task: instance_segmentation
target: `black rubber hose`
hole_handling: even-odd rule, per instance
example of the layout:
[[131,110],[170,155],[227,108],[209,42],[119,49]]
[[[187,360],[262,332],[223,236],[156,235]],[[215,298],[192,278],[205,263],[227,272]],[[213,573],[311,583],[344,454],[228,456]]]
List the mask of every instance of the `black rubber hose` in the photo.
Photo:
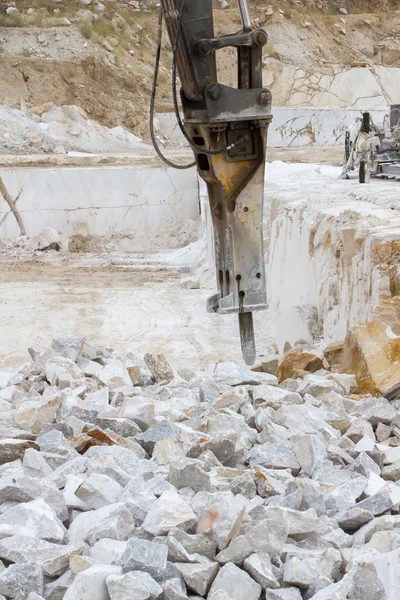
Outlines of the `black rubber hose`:
[[150,133],[153,146],[157,154],[164,163],[173,168],[182,170],[191,168],[196,165],[195,161],[189,164],[184,165],[176,164],[169,160],[160,150],[154,131],[154,118],[156,94],[161,52],[162,38],[162,21],[163,15],[162,10],[162,6],[160,6],[158,25],[158,41],[154,73],[150,106]]

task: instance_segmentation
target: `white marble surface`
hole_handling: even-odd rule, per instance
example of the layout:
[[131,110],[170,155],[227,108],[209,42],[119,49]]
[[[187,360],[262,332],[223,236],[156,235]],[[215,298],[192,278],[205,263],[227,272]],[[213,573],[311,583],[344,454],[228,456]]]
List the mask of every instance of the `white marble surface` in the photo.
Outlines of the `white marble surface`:
[[[314,165],[286,165],[273,162],[267,169],[265,228],[267,255],[267,289],[271,311],[280,317],[277,321],[277,339],[287,334],[279,326],[292,316],[294,307],[311,305],[317,309],[325,342],[343,339],[349,326],[381,315],[390,321],[391,301],[390,285],[391,263],[396,264],[396,248],[400,240],[400,205],[398,201],[399,190],[397,182],[372,181],[370,185],[360,185],[357,178],[350,181],[337,180],[341,169]],[[301,326],[298,331],[292,330],[291,344],[304,335]]]
[[271,88],[274,106],[289,106],[300,107],[305,106],[345,108],[364,107],[371,108],[399,103],[399,92],[400,68],[379,66],[361,67],[320,66],[317,72],[314,66],[311,70],[284,65],[275,65],[273,70],[264,68],[264,85]]
[[[0,174],[10,194],[15,197],[21,192],[17,205],[29,236],[36,235],[47,225],[67,235],[75,234],[105,236],[115,233],[141,237],[141,250],[146,251],[158,236],[163,236],[163,248],[174,247],[168,244],[168,237],[172,243],[175,232],[184,230],[188,223],[200,220],[200,215],[197,176],[195,169],[179,171],[170,168],[137,166],[72,168],[0,168]],[[16,236],[20,233],[4,199],[0,196],[0,237]]]

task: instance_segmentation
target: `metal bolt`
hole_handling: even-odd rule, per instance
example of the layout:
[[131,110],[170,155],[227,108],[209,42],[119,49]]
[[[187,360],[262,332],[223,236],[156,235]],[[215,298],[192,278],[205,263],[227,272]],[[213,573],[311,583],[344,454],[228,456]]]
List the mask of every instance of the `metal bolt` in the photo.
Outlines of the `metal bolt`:
[[259,95],[259,103],[262,105],[266,105],[270,103],[271,99],[271,95],[269,91],[261,91]]
[[216,84],[214,84],[209,88],[208,92],[212,99],[217,100],[221,97],[222,93],[222,91],[220,85]]
[[206,56],[212,53],[212,43],[208,40],[201,40],[196,44],[196,49],[197,53],[201,56]]
[[267,42],[268,41],[268,37],[266,32],[261,30],[257,34],[257,42],[260,46],[264,46]]
[[248,210],[248,207],[244,207],[244,212],[248,212],[249,208]]

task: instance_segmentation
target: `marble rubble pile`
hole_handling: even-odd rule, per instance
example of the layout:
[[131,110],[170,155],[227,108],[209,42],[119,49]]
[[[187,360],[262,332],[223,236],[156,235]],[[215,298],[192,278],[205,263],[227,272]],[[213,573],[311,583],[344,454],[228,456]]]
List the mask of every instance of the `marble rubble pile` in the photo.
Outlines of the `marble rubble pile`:
[[218,363],[212,376],[186,370],[175,372],[162,354],[147,354],[142,360],[131,354],[123,360],[109,348],[98,346],[81,338],[69,336],[55,340],[47,351],[30,350],[32,361],[13,371],[0,370],[0,599],[35,600],[291,600],[396,600],[400,586],[400,401],[357,394],[356,377],[331,371],[326,357],[338,358],[333,349],[323,358],[295,349],[276,363],[276,374],[252,371],[232,363]]

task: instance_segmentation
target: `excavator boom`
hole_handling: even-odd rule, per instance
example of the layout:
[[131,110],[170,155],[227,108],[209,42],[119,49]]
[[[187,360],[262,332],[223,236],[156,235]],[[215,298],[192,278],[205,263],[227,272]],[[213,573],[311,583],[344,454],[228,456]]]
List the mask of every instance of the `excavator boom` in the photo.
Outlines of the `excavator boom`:
[[[265,30],[252,28],[246,0],[238,0],[243,29],[235,34],[216,37],[214,33],[212,0],[161,0],[163,13],[174,52],[174,64],[181,81],[181,100],[184,116],[183,132],[191,145],[200,177],[207,183],[214,233],[214,248],[217,282],[217,291],[207,302],[208,311],[223,314],[238,313],[243,356],[247,364],[253,364],[256,356],[252,312],[267,309],[267,304],[262,230],[265,156],[268,125],[271,121],[271,94],[262,84],[262,47],[268,42]],[[237,48],[238,87],[234,89],[218,82],[216,52],[225,47]]]

